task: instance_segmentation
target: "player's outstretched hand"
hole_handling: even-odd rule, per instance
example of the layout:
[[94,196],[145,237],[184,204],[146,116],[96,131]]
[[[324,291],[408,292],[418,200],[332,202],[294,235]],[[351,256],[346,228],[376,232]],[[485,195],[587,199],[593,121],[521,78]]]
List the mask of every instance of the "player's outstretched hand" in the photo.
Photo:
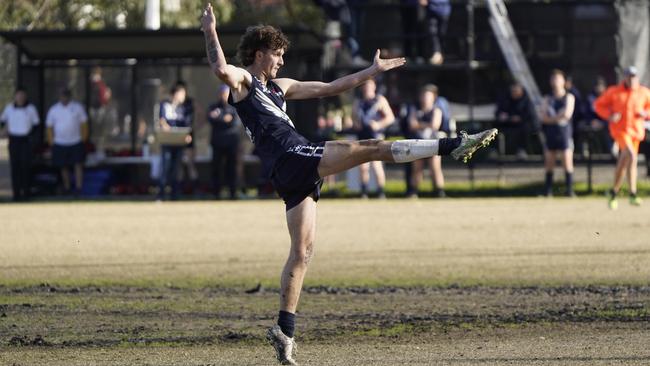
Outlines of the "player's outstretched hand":
[[214,29],[216,25],[216,20],[213,12],[212,5],[208,3],[201,15],[200,22],[201,20],[201,30],[204,31],[212,29]]
[[380,58],[380,51],[378,48],[374,57],[373,67],[377,68],[381,72],[387,71],[401,66],[406,63],[406,59],[402,57],[399,58],[385,59]]

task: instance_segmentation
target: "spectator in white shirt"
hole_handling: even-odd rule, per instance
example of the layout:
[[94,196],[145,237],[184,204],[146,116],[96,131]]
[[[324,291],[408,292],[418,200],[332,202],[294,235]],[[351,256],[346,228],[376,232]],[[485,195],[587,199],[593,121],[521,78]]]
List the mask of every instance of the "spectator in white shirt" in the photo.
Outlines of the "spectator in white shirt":
[[88,137],[87,119],[88,119],[86,112],[81,104],[71,99],[71,93],[69,89],[62,89],[59,96],[59,102],[53,105],[48,112],[46,119],[47,133],[48,142],[52,147],[52,161],[53,165],[60,168],[64,189],[66,193],[71,192],[71,188],[69,172],[69,167],[74,167],[75,179],[75,194],[80,193],[82,187],[83,177],[83,165],[85,158],[85,143]]
[[18,87],[15,93],[14,98],[14,102],[7,104],[0,116],[0,123],[6,126],[9,136],[9,152],[11,171],[11,176],[14,201],[25,201],[30,197],[31,183],[32,146],[30,142],[30,133],[33,127],[39,124],[40,120],[36,108],[28,101],[26,91]]

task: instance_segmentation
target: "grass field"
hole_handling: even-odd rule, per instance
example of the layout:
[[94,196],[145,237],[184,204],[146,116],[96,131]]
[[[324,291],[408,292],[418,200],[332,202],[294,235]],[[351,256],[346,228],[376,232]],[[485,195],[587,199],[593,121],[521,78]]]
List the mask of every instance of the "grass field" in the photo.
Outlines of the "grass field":
[[[323,200],[319,205],[318,230],[314,258],[308,274],[298,316],[299,361],[311,365],[475,364],[542,365],[642,365],[650,363],[647,340],[650,335],[650,206],[638,208],[622,205],[618,212],[607,211],[603,198],[555,199],[517,199]],[[278,277],[289,247],[283,206],[279,201],[240,202],[118,203],[53,203],[0,206],[0,364],[252,365],[273,364],[272,351],[263,341],[264,331],[276,315]],[[245,292],[261,283],[260,291]]]

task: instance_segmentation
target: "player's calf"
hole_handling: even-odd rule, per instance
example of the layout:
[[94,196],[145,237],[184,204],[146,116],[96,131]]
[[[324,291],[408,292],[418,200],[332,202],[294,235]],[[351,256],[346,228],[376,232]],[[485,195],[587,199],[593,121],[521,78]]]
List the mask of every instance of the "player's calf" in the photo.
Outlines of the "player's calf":
[[488,145],[494,140],[498,132],[496,128],[470,135],[461,130],[461,136],[456,138],[444,138],[436,140],[401,140],[393,142],[391,146],[392,160],[401,163],[411,162],[419,159],[428,158],[437,155],[443,156],[450,155],[455,159],[467,162],[477,150]]

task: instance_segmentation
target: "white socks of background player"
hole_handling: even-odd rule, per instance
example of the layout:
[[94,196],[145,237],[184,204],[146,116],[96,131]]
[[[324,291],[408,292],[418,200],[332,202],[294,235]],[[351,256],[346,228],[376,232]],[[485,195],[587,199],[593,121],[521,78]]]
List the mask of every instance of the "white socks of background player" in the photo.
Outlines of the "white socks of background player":
[[439,139],[425,140],[414,140],[400,140],[396,141],[391,144],[391,150],[394,161],[398,163],[402,163],[411,162],[419,159],[428,158],[438,154],[439,148]]

